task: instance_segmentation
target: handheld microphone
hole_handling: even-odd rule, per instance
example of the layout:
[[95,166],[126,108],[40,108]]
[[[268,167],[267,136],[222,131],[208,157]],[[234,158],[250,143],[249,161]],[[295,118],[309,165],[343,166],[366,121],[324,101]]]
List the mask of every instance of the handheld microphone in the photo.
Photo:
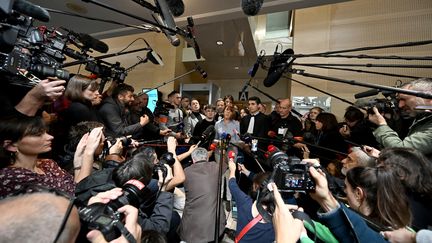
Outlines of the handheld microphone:
[[232,150],[228,152],[228,157],[230,160],[235,158],[236,155],[234,151],[233,152]]
[[214,136],[215,130],[214,126],[212,124],[205,129],[201,135],[199,140],[197,144],[196,145],[198,146],[203,143],[205,143]]
[[242,135],[235,129],[233,130],[236,135],[239,136],[240,140],[241,140],[247,144],[251,143],[252,139],[250,136],[250,134],[246,133],[243,135]]
[[264,0],[241,0],[241,6],[244,13],[249,16],[253,16],[257,14],[260,10],[262,6]]
[[215,151],[217,148],[217,143],[211,143],[209,147],[210,152],[211,151]]
[[228,143],[231,139],[231,134],[224,132],[223,134],[222,132],[221,139],[226,143]]
[[372,96],[379,94],[380,90],[378,89],[372,89],[362,92],[358,93],[354,95],[355,99],[359,99],[362,98]]
[[270,71],[270,68],[268,74],[266,78],[265,78],[263,82],[265,87],[270,87],[274,85],[281,77],[282,75],[288,67],[292,65],[292,64],[296,58],[293,56],[294,52],[292,49],[287,49],[281,54],[284,55],[289,55],[291,56],[287,57],[284,56],[280,58],[279,57],[275,57],[275,63],[272,63],[272,66],[274,66],[273,71]]
[[24,0],[15,0],[13,4],[12,9],[17,11],[21,13],[34,18],[43,22],[48,22],[50,19],[50,15],[48,11],[42,7],[26,1]]
[[206,72],[198,65],[196,65],[195,69],[200,73],[202,78],[205,79],[206,79],[208,75],[207,76],[207,72]]
[[[154,12],[152,14],[153,17],[156,22],[160,25],[164,26],[173,30],[174,32],[176,29],[176,25],[170,12],[168,6],[167,2],[164,0],[155,0],[158,9],[158,13]],[[180,41],[175,32],[174,33],[165,29],[161,29],[168,39],[173,46],[178,46],[180,45]]]

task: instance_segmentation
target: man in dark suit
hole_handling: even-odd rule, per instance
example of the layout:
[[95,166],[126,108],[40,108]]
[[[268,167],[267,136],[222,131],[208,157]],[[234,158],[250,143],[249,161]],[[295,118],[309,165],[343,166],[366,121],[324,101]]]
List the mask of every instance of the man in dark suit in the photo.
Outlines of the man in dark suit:
[[250,114],[244,117],[240,122],[240,132],[242,135],[248,133],[254,136],[262,138],[267,138],[267,135],[270,128],[271,121],[269,117],[259,111],[259,106],[261,102],[260,98],[254,96],[248,99],[248,107]]
[[[268,133],[270,128],[271,122],[270,117],[264,114],[259,111],[259,105],[261,104],[261,100],[257,97],[253,96],[248,99],[248,107],[250,114],[242,118],[240,122],[240,132],[242,136],[247,133],[255,137],[264,138],[268,138]],[[250,153],[245,153],[245,157],[244,162],[245,166],[251,171],[255,173],[262,172],[261,167],[267,170],[270,169],[262,164],[259,166],[256,159],[252,157]],[[253,155],[263,159],[257,159],[260,161],[265,161],[262,155],[262,150],[266,151],[268,143],[262,140],[258,140],[258,151]],[[247,192],[252,183],[246,180],[242,180],[239,184],[240,187],[243,191]],[[248,152],[248,146],[244,149]]]

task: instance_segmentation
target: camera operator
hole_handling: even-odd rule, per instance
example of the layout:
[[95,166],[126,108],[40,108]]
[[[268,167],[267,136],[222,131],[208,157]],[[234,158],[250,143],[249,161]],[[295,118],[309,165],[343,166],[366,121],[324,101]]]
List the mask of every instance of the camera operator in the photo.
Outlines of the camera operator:
[[[369,114],[369,120],[378,126],[373,133],[378,142],[385,147],[408,147],[417,149],[429,158],[432,156],[432,112],[429,110],[420,110],[415,107],[423,105],[426,106],[432,106],[432,99],[426,99],[410,95],[400,93],[398,96],[399,103],[398,105],[402,112],[411,117],[414,117],[415,119],[409,129],[407,136],[403,139],[399,138],[398,134],[388,126],[386,120],[375,107],[373,108],[374,114]],[[414,80],[402,86],[403,89],[412,90],[430,93],[432,89],[432,79],[428,78],[422,78],[420,79]]]
[[180,108],[181,102],[181,97],[178,91],[174,90],[168,96],[168,100],[172,108],[168,108],[168,114],[164,114],[159,117],[159,126],[161,130],[172,130],[169,134],[170,136],[174,136],[178,141],[185,138],[183,127],[183,123],[184,115]]
[[[297,206],[285,204],[281,195],[278,190],[276,183],[272,183],[268,186],[270,186],[273,192],[275,205],[275,210],[273,214],[273,219],[272,219],[274,227],[275,233],[276,242],[285,242],[283,243],[297,242],[301,235],[305,231],[302,220],[297,219],[293,218],[292,214],[291,214],[290,210],[301,210]],[[285,229],[290,229],[289,231]]]
[[344,122],[342,126],[339,130],[340,134],[346,139],[356,144],[372,146],[372,147],[379,148],[378,142],[376,140],[373,134],[372,135],[372,130],[370,122],[365,118],[365,114],[358,108],[353,106],[346,107],[346,110],[344,116]]
[[[103,168],[116,167],[126,159],[123,156],[123,147],[122,140],[118,139],[115,141],[111,141],[107,140],[102,132],[102,134],[99,141],[94,141],[98,144],[94,154],[92,170],[99,170]],[[98,122],[92,121],[84,121],[86,122],[81,122],[71,128],[69,132],[68,139],[68,143],[64,147],[64,155],[60,156],[59,165],[64,169],[71,173],[78,168],[78,165],[74,165],[73,159],[78,148],[78,145],[82,137],[87,133],[98,127],[102,128],[103,133],[103,124]]]
[[[60,97],[65,90],[64,84],[67,82],[64,80],[59,80],[55,78],[48,78],[43,80],[42,80],[34,87],[26,93],[23,98],[20,94],[24,90],[18,89],[12,85],[2,85],[0,94],[2,106],[0,114],[1,117],[13,115],[35,116],[41,107],[48,101],[53,101]],[[22,100],[16,100],[16,97],[22,97]]]
[[[351,207],[358,210],[364,215],[368,215],[379,222],[381,225],[399,228],[406,226],[409,222],[410,215],[405,199],[400,197],[403,193],[400,183],[394,174],[386,168],[382,167],[369,168],[363,167],[358,167],[348,172],[348,177],[353,178],[357,178],[358,173],[363,174],[359,177],[364,180],[370,178],[369,187],[373,187],[377,190],[383,192],[377,195],[372,192],[373,188],[368,188],[364,186],[355,185],[353,181],[347,183],[347,188],[348,200]],[[320,204],[323,213],[318,213],[321,223],[327,226],[340,242],[386,242],[384,238],[379,233],[368,226],[365,221],[360,215],[349,209],[343,204],[338,202],[329,191],[326,177],[323,171],[310,167],[309,172],[314,179],[316,184],[315,191],[309,193],[311,197]],[[379,207],[370,200],[376,200],[382,205]],[[382,220],[387,221],[384,224]],[[391,193],[386,195],[387,192]]]
[[[139,223],[143,230],[155,230],[165,234],[169,231],[173,208],[173,197],[172,193],[166,192],[166,188],[172,177],[171,167],[164,165],[167,171],[165,180],[163,185],[163,175],[159,176],[160,181],[152,180],[153,172],[153,154],[146,153],[145,151],[139,151],[116,168],[110,168],[98,171],[86,178],[76,186],[76,196],[78,200],[84,203],[93,195],[101,191],[105,191],[115,187],[122,187],[128,180],[135,178],[140,178],[140,181],[151,191],[147,198],[143,198],[144,202],[140,204],[140,208]],[[149,214],[143,213],[150,206],[154,206]],[[161,190],[157,196],[157,190]],[[158,182],[160,185],[160,189],[158,189]]]
[[[275,234],[272,222],[267,222],[261,217],[256,206],[256,195],[263,191],[262,184],[270,175],[268,172],[267,174],[261,173],[257,174],[254,178],[253,191],[256,191],[252,198],[244,193],[239,187],[236,181],[235,175],[236,171],[236,165],[233,158],[229,160],[229,188],[234,201],[236,202],[238,212],[237,215],[237,228],[236,232],[237,238],[241,235],[240,239],[235,239],[241,242],[273,242],[275,239]],[[251,220],[257,220],[256,224],[246,231],[244,230]],[[266,194],[263,205],[266,207],[270,205],[265,203],[271,201],[269,197],[271,194]]]

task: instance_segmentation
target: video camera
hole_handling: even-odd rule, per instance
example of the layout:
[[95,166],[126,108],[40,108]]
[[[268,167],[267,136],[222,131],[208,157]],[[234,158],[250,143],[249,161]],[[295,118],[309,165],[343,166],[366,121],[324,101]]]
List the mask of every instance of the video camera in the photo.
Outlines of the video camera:
[[175,109],[174,105],[170,104],[169,102],[163,101],[157,101],[156,106],[154,111],[154,115],[156,116],[165,115],[163,116],[168,116],[170,108],[171,109]]
[[65,80],[69,80],[69,71],[60,68],[65,59],[64,52],[67,40],[59,32],[43,27],[36,28],[32,26],[33,19],[21,16],[15,21],[8,21],[13,23],[14,27],[18,29],[15,37],[14,46],[11,47],[4,39],[13,38],[7,31],[0,31],[0,62],[0,70],[7,73],[14,75],[20,74],[20,70],[25,70],[36,75],[40,78],[53,77],[57,77]]
[[309,164],[302,164],[300,159],[295,157],[290,157],[285,153],[281,151],[276,147],[272,145],[269,145],[269,154],[267,162],[273,167],[273,172],[271,178],[275,183],[281,192],[306,192],[315,190],[315,183],[309,172]]
[[111,241],[119,237],[124,226],[122,223],[122,215],[116,211],[124,205],[130,205],[139,208],[142,203],[152,195],[151,190],[139,180],[131,179],[124,184],[122,188],[123,192],[123,195],[107,204],[99,203],[95,203],[80,209],[79,214],[81,221],[86,228],[91,229],[96,229],[101,231],[107,241]]
[[397,104],[393,100],[385,98],[374,98],[376,99],[360,100],[356,103],[357,108],[358,107],[367,110],[368,115],[369,114],[374,114],[373,109],[373,107],[376,107],[380,113],[385,113],[394,114],[397,109]]
[[98,60],[100,61],[88,61],[84,69],[94,74],[98,75],[99,78],[103,79],[108,80],[112,79],[118,83],[123,83],[127,75],[127,72],[125,68],[120,66],[120,62],[116,62],[116,63],[111,65],[111,64]]

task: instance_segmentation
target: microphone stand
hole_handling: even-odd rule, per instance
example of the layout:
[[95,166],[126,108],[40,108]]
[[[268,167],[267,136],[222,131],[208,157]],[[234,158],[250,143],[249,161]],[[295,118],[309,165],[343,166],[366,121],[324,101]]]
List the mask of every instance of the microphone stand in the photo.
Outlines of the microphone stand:
[[421,69],[423,68],[428,69],[432,68],[432,65],[422,65],[416,64],[418,65],[406,64],[373,64],[369,63],[363,64],[351,64],[343,63],[339,64],[333,63],[293,63],[293,65],[302,66],[318,67],[321,66],[332,66],[353,67],[371,67],[392,68],[417,68]]
[[372,50],[388,48],[402,47],[413,46],[423,45],[432,44],[432,40],[425,40],[427,41],[410,42],[394,44],[377,46],[364,47],[348,49],[332,51],[325,52],[319,53],[308,54],[304,54],[302,57],[314,56],[319,55],[325,55],[341,53],[350,52],[355,52],[359,51]]
[[[148,20],[139,16],[122,11],[111,6],[107,4],[94,0],[81,0],[88,3],[92,3],[96,5],[104,8],[127,16],[144,22],[153,26],[169,31],[169,32],[178,34],[184,37],[189,39],[193,39],[195,43],[196,42],[193,37],[193,34],[189,32],[179,28],[173,29],[165,26],[153,21]],[[157,8],[151,4],[144,1],[141,2],[145,4],[143,5],[141,4],[139,5],[148,9],[153,12],[157,12]]]
[[147,47],[146,48],[142,48],[128,51],[115,53],[107,54],[91,58],[81,60],[73,61],[74,62],[65,63],[61,65],[61,68],[68,67],[76,65],[85,63],[90,61],[99,60],[116,56],[119,56],[137,52],[142,51],[151,51],[152,49]]
[[[146,19],[139,16],[122,11],[111,6],[107,4],[94,0],[83,0],[83,1],[88,3],[92,3],[96,5],[104,8],[127,16],[141,21],[152,25],[157,27],[161,29],[164,29],[168,31],[173,33],[177,33],[177,30],[164,26],[152,21]],[[142,6],[152,11],[156,10],[154,9],[149,8],[149,6],[148,6]],[[177,34],[181,34],[183,33],[179,33]]]
[[291,73],[303,76],[308,77],[327,80],[336,82],[365,87],[377,89],[382,90],[391,91],[397,93],[401,93],[423,98],[426,99],[432,99],[432,94],[430,94],[423,92],[398,88],[390,87],[382,85],[368,83],[364,83],[353,80],[348,80],[337,78],[320,75],[308,73],[303,70],[293,69],[292,69],[288,71],[292,72]]
[[[322,93],[330,96],[348,104],[355,106],[355,104],[354,103],[342,98],[325,91],[322,90],[314,87],[302,82],[292,78],[285,75],[284,76],[284,77],[298,83],[314,90],[318,91]],[[364,108],[359,108],[366,111],[368,111]]]
[[[310,67],[318,68],[335,70],[348,71],[362,73],[374,74],[379,75],[394,77],[408,78],[413,79],[419,79],[420,77],[406,75],[387,73],[381,72],[369,71],[358,69],[342,68],[334,67],[330,67],[326,65],[316,65]],[[301,64],[300,66],[302,66]]]
[[[293,77],[286,76],[288,75],[283,75],[283,77],[293,81],[307,87],[322,93],[337,99],[350,105],[355,106],[355,104],[354,103],[342,98],[330,93],[317,88],[302,82],[292,78]],[[268,71],[268,67],[263,67],[263,69]],[[363,108],[359,108],[364,110],[366,110]],[[296,114],[298,115],[297,112]],[[301,113],[300,116],[301,118]]]
[[340,55],[320,54],[297,54],[293,55],[297,58],[308,57],[314,57],[335,58],[345,58],[366,59],[374,59],[378,60],[382,59],[387,60],[410,60],[408,61],[415,60],[422,60],[431,61],[432,57],[430,56],[398,56],[394,55],[386,56],[366,55],[365,54],[355,55]]
[[225,158],[227,146],[229,144],[229,140],[225,138],[219,141],[220,158],[219,163],[218,179],[217,190],[217,198],[215,228],[215,233],[214,237],[215,239],[215,243],[219,243],[219,228],[221,212],[220,208],[222,201],[221,195],[222,185],[223,165],[224,161],[225,163]]
[[57,10],[56,9],[44,8],[49,12],[65,15],[82,18],[85,19],[96,21],[107,23],[124,26],[124,27],[128,27],[138,29],[147,31],[160,32],[159,30],[155,28],[151,28],[140,25],[135,25],[127,24],[111,20],[97,18],[91,17],[86,16],[73,13],[65,11]]

